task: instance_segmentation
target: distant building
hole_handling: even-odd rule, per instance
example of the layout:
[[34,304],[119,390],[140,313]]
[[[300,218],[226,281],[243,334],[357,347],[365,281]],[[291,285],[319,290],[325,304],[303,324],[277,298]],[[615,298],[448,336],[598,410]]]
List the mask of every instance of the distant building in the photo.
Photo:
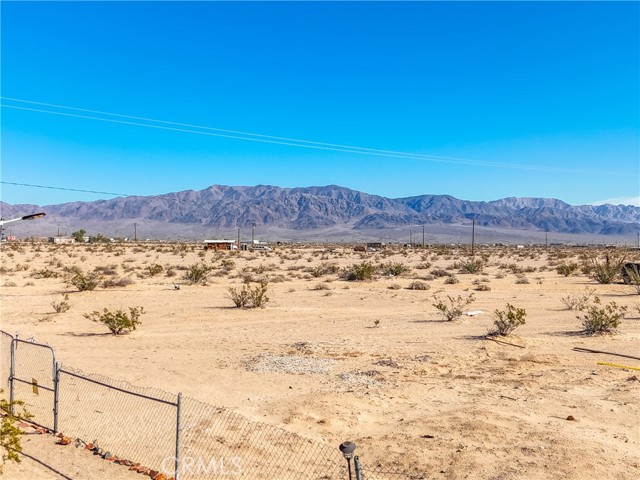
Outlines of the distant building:
[[48,237],[48,241],[49,243],[60,244],[71,244],[75,243],[75,239],[74,237],[64,236],[58,236],[54,237]]
[[370,251],[382,250],[386,248],[386,244],[381,242],[370,242],[366,244],[366,249]]
[[237,250],[237,242],[234,240],[204,240],[204,249],[207,250],[225,251],[232,250]]

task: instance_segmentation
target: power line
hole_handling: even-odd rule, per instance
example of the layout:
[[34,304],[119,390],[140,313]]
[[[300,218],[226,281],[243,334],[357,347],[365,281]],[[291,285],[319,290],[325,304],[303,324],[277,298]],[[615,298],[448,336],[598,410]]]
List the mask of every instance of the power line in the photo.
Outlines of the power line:
[[50,186],[40,185],[21,183],[2,181],[0,181],[1,184],[30,187],[35,188],[41,188],[48,189],[69,191],[87,193],[101,194],[105,195],[120,196],[135,196],[130,194],[109,192],[97,191],[90,190],[69,188]]
[[[5,108],[79,118],[135,126],[218,137],[295,147],[329,151],[405,159],[422,160],[445,163],[492,167],[571,173],[579,173],[579,170],[566,169],[533,165],[505,163],[465,159],[459,158],[394,151],[320,142],[231,130],[222,129],[185,123],[167,121],[121,114],[79,108],[0,96],[0,99],[16,102],[51,107],[141,121],[159,123],[164,125],[159,125],[85,115],[4,104],[0,105]],[[177,127],[166,126],[171,124]]]

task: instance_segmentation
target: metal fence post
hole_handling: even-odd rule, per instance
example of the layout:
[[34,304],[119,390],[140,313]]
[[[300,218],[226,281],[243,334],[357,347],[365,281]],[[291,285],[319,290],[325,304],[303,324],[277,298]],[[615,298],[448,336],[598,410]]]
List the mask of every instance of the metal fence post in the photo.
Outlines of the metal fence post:
[[54,406],[53,410],[54,416],[53,433],[58,433],[58,428],[59,406],[59,378],[60,364],[57,362],[55,362],[54,381]]
[[177,399],[176,430],[175,453],[175,464],[174,479],[179,480],[179,474],[180,442],[181,418],[181,406],[182,394],[178,393]]
[[356,480],[362,480],[362,468],[359,457],[355,455],[354,462],[355,470]]
[[16,338],[17,340],[17,336],[11,341],[10,354],[10,364],[9,387],[9,400],[10,412],[12,416],[14,413],[14,386],[15,364],[15,357],[14,353],[15,345],[17,345]]

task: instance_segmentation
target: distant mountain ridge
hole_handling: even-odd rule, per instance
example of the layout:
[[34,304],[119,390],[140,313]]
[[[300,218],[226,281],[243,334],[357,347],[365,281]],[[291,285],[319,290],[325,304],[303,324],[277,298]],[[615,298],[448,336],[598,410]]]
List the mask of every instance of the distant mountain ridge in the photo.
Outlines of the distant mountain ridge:
[[300,231],[336,227],[348,230],[364,230],[394,228],[413,225],[439,225],[470,224],[473,219],[478,226],[506,229],[537,230],[574,234],[631,235],[640,231],[640,207],[608,204],[572,206],[560,200],[548,198],[520,198],[512,197],[486,202],[460,200],[448,195],[424,195],[394,199],[365,193],[334,185],[292,188],[261,185],[253,186],[232,186],[214,185],[199,191],[189,190],[154,196],[134,196],[88,202],[75,202],[45,206],[0,204],[1,216],[8,218],[42,209],[49,215],[76,221],[111,222],[144,220],[227,229],[257,225]]

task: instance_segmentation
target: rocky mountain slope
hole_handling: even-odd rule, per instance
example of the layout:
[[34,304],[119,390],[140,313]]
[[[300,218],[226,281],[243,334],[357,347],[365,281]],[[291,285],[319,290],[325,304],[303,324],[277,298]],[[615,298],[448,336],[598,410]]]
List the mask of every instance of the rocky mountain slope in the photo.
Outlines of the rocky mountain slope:
[[557,232],[570,234],[633,235],[640,231],[640,207],[617,205],[589,205],[573,206],[556,199],[528,198],[508,198],[486,202],[465,201],[446,195],[426,195],[393,199],[365,193],[333,185],[321,187],[285,188],[263,185],[247,187],[214,185],[201,191],[190,190],[148,197],[136,196],[86,202],[75,202],[45,206],[0,204],[2,217],[9,218],[42,209],[50,216],[65,220],[110,223],[144,221],[207,227],[221,229],[245,228],[253,225],[298,231],[335,228],[351,231],[385,229],[416,225],[469,225],[473,219],[479,227]]

